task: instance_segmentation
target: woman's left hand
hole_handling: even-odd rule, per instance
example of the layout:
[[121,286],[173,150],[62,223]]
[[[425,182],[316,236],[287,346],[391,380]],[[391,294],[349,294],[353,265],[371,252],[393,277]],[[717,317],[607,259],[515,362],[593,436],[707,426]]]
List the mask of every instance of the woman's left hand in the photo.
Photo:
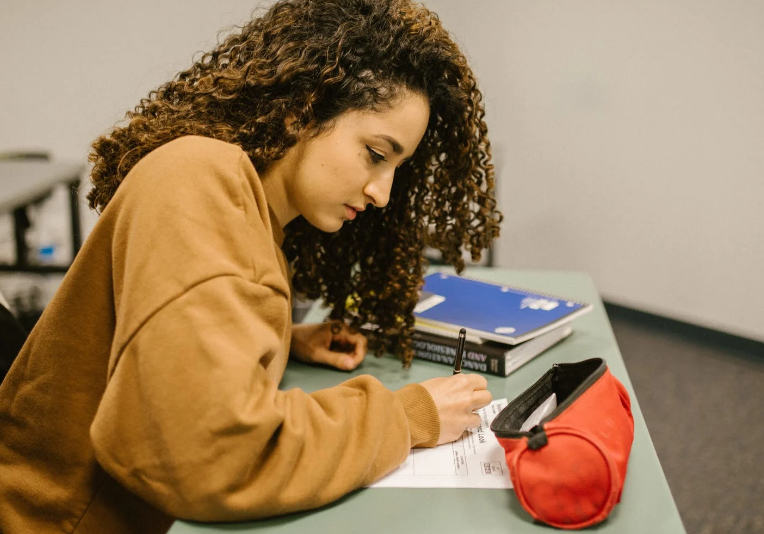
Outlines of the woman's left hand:
[[[300,361],[311,364],[325,364],[341,370],[349,371],[355,369],[363,360],[366,354],[368,345],[366,337],[341,322],[326,322],[313,324],[294,324],[292,329],[291,354]],[[332,333],[332,324],[340,326],[338,333]]]

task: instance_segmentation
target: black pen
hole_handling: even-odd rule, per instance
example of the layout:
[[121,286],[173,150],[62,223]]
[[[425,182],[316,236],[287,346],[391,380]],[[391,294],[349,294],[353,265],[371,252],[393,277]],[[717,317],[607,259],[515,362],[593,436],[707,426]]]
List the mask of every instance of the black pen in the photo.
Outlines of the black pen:
[[459,332],[457,343],[455,359],[453,375],[460,374],[461,370],[462,361],[465,341],[466,337],[466,328],[461,328]]

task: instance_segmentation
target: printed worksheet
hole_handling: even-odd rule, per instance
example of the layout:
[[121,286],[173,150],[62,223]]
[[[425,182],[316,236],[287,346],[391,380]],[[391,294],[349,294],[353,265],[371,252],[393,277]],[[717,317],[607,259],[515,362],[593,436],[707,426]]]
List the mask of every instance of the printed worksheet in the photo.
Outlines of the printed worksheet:
[[495,401],[478,411],[482,421],[480,427],[465,431],[461,438],[455,442],[428,449],[413,449],[404,463],[384,478],[368,487],[445,488],[486,488],[507,489],[512,487],[504,455],[504,451],[489,428],[494,418],[507,404],[507,398]]

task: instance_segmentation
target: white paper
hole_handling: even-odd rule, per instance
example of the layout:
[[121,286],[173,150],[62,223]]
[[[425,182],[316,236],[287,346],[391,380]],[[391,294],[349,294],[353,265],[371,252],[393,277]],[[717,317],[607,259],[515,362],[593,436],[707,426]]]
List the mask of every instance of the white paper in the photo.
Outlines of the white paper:
[[539,407],[534,410],[521,426],[519,432],[525,432],[530,431],[533,427],[539,424],[541,420],[553,412],[557,408],[556,393],[552,393]]
[[482,421],[479,427],[465,431],[461,438],[454,442],[427,449],[413,449],[404,463],[384,478],[368,487],[440,488],[486,488],[507,489],[512,487],[503,449],[490,429],[490,425],[494,418],[507,404],[507,398],[494,401],[478,411]]

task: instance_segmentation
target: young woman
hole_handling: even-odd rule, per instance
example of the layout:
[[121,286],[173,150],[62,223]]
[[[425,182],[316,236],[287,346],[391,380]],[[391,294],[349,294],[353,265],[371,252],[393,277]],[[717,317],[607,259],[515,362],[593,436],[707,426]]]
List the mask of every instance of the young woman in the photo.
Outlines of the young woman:
[[[464,58],[434,14],[407,0],[288,0],[279,2],[141,102],[126,122],[93,143],[91,205],[103,212],[56,295],[34,329],[0,389],[0,532],[164,533],[175,518],[214,521],[248,520],[321,506],[388,473],[405,459],[411,447],[428,447],[453,440],[480,421],[473,411],[491,402],[485,379],[476,374],[439,378],[391,391],[367,374],[315,393],[277,389],[289,356],[351,370],[363,360],[368,342],[354,328],[367,321],[380,326],[368,341],[375,351],[391,350],[410,364],[412,315],[424,269],[423,247],[433,246],[460,269],[462,247],[477,257],[498,233],[490,155],[480,94]],[[332,305],[331,323],[291,326],[291,290]]]

